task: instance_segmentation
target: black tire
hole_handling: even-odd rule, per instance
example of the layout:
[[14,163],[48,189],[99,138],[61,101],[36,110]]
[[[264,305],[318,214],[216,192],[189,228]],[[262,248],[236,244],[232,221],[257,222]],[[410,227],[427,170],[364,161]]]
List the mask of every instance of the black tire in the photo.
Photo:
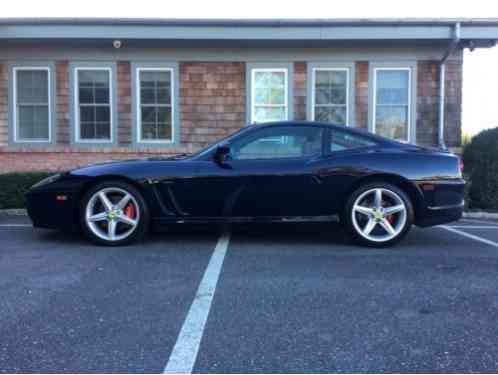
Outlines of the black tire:
[[[98,245],[111,246],[123,246],[138,241],[143,240],[149,229],[150,215],[147,204],[142,195],[135,187],[128,183],[118,180],[109,180],[98,183],[93,186],[83,195],[80,206],[79,213],[79,218],[81,227],[85,236]],[[138,218],[138,223],[133,231],[128,237],[118,240],[109,241],[99,237],[91,230],[86,220],[86,208],[90,200],[94,195],[96,193],[107,188],[115,188],[123,190],[130,194],[134,199],[138,206],[140,214]]]
[[[385,182],[380,181],[366,184],[360,187],[351,194],[341,215],[341,220],[355,242],[361,245],[369,247],[388,247],[393,245],[400,241],[410,230],[414,219],[414,212],[412,203],[410,199],[404,191],[396,186]],[[364,193],[375,188],[381,188],[392,192],[401,198],[405,206],[406,212],[406,220],[399,233],[393,238],[389,240],[380,242],[371,240],[365,237],[358,231],[353,223],[353,207],[356,200]]]

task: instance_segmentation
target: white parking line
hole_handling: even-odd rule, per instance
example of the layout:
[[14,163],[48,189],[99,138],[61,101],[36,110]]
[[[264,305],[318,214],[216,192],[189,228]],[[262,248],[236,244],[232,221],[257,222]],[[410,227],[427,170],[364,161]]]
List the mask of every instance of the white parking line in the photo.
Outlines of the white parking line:
[[195,364],[196,359],[205,326],[209,313],[217,284],[222,268],[223,263],[228,247],[230,237],[230,233],[225,233],[219,239],[199,286],[193,302],[186,317],[163,373],[191,373]]
[[439,227],[442,228],[454,233],[456,233],[462,236],[490,245],[498,248],[498,243],[478,236],[456,229],[452,228],[453,227],[445,226],[444,225]]
[[498,226],[494,226],[472,225],[449,225],[446,227],[457,229],[493,229],[497,230],[498,228]]
[[484,220],[472,219],[462,219],[458,222],[464,223],[466,222],[478,224],[483,224],[492,225],[497,224],[496,219],[495,221],[487,220],[489,221]]

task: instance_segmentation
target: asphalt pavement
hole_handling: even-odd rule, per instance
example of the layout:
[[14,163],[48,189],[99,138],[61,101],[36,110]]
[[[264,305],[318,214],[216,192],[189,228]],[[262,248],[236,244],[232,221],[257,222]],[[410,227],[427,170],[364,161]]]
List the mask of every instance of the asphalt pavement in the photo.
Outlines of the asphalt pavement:
[[175,227],[164,233],[151,235],[145,242],[121,248],[97,247],[77,235],[32,228],[26,217],[0,217],[0,372],[149,373],[177,370],[208,373],[427,372],[498,372],[498,221],[464,220],[449,226],[424,229],[414,228],[398,246],[385,249],[361,248],[351,243],[338,224],[241,225],[233,228],[201,227]]

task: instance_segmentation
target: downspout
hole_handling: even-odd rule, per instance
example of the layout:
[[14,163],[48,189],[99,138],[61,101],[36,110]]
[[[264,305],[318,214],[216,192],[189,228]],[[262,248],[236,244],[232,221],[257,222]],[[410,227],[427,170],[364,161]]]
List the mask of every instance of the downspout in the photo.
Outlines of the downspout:
[[439,111],[438,144],[440,148],[446,149],[444,138],[444,132],[445,110],[445,79],[446,61],[458,46],[460,41],[460,24],[459,22],[455,24],[453,31],[453,37],[451,43],[444,56],[440,62],[440,75],[439,80],[440,84],[439,97]]

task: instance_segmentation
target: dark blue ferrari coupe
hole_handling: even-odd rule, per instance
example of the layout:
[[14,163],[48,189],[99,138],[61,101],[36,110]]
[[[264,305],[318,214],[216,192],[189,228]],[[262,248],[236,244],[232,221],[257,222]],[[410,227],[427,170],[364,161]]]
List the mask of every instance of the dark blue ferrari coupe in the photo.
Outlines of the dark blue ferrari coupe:
[[396,142],[359,130],[324,123],[292,121],[248,126],[202,151],[191,155],[98,164],[55,175],[39,182],[27,194],[28,212],[35,227],[82,230],[92,241],[106,245],[123,245],[142,238],[148,230],[172,223],[229,223],[242,222],[329,221],[339,216],[341,224],[359,243],[369,246],[386,246],[397,243],[413,226],[431,226],[458,220],[462,214],[464,202],[464,182],[458,157],[444,150],[431,149]]

